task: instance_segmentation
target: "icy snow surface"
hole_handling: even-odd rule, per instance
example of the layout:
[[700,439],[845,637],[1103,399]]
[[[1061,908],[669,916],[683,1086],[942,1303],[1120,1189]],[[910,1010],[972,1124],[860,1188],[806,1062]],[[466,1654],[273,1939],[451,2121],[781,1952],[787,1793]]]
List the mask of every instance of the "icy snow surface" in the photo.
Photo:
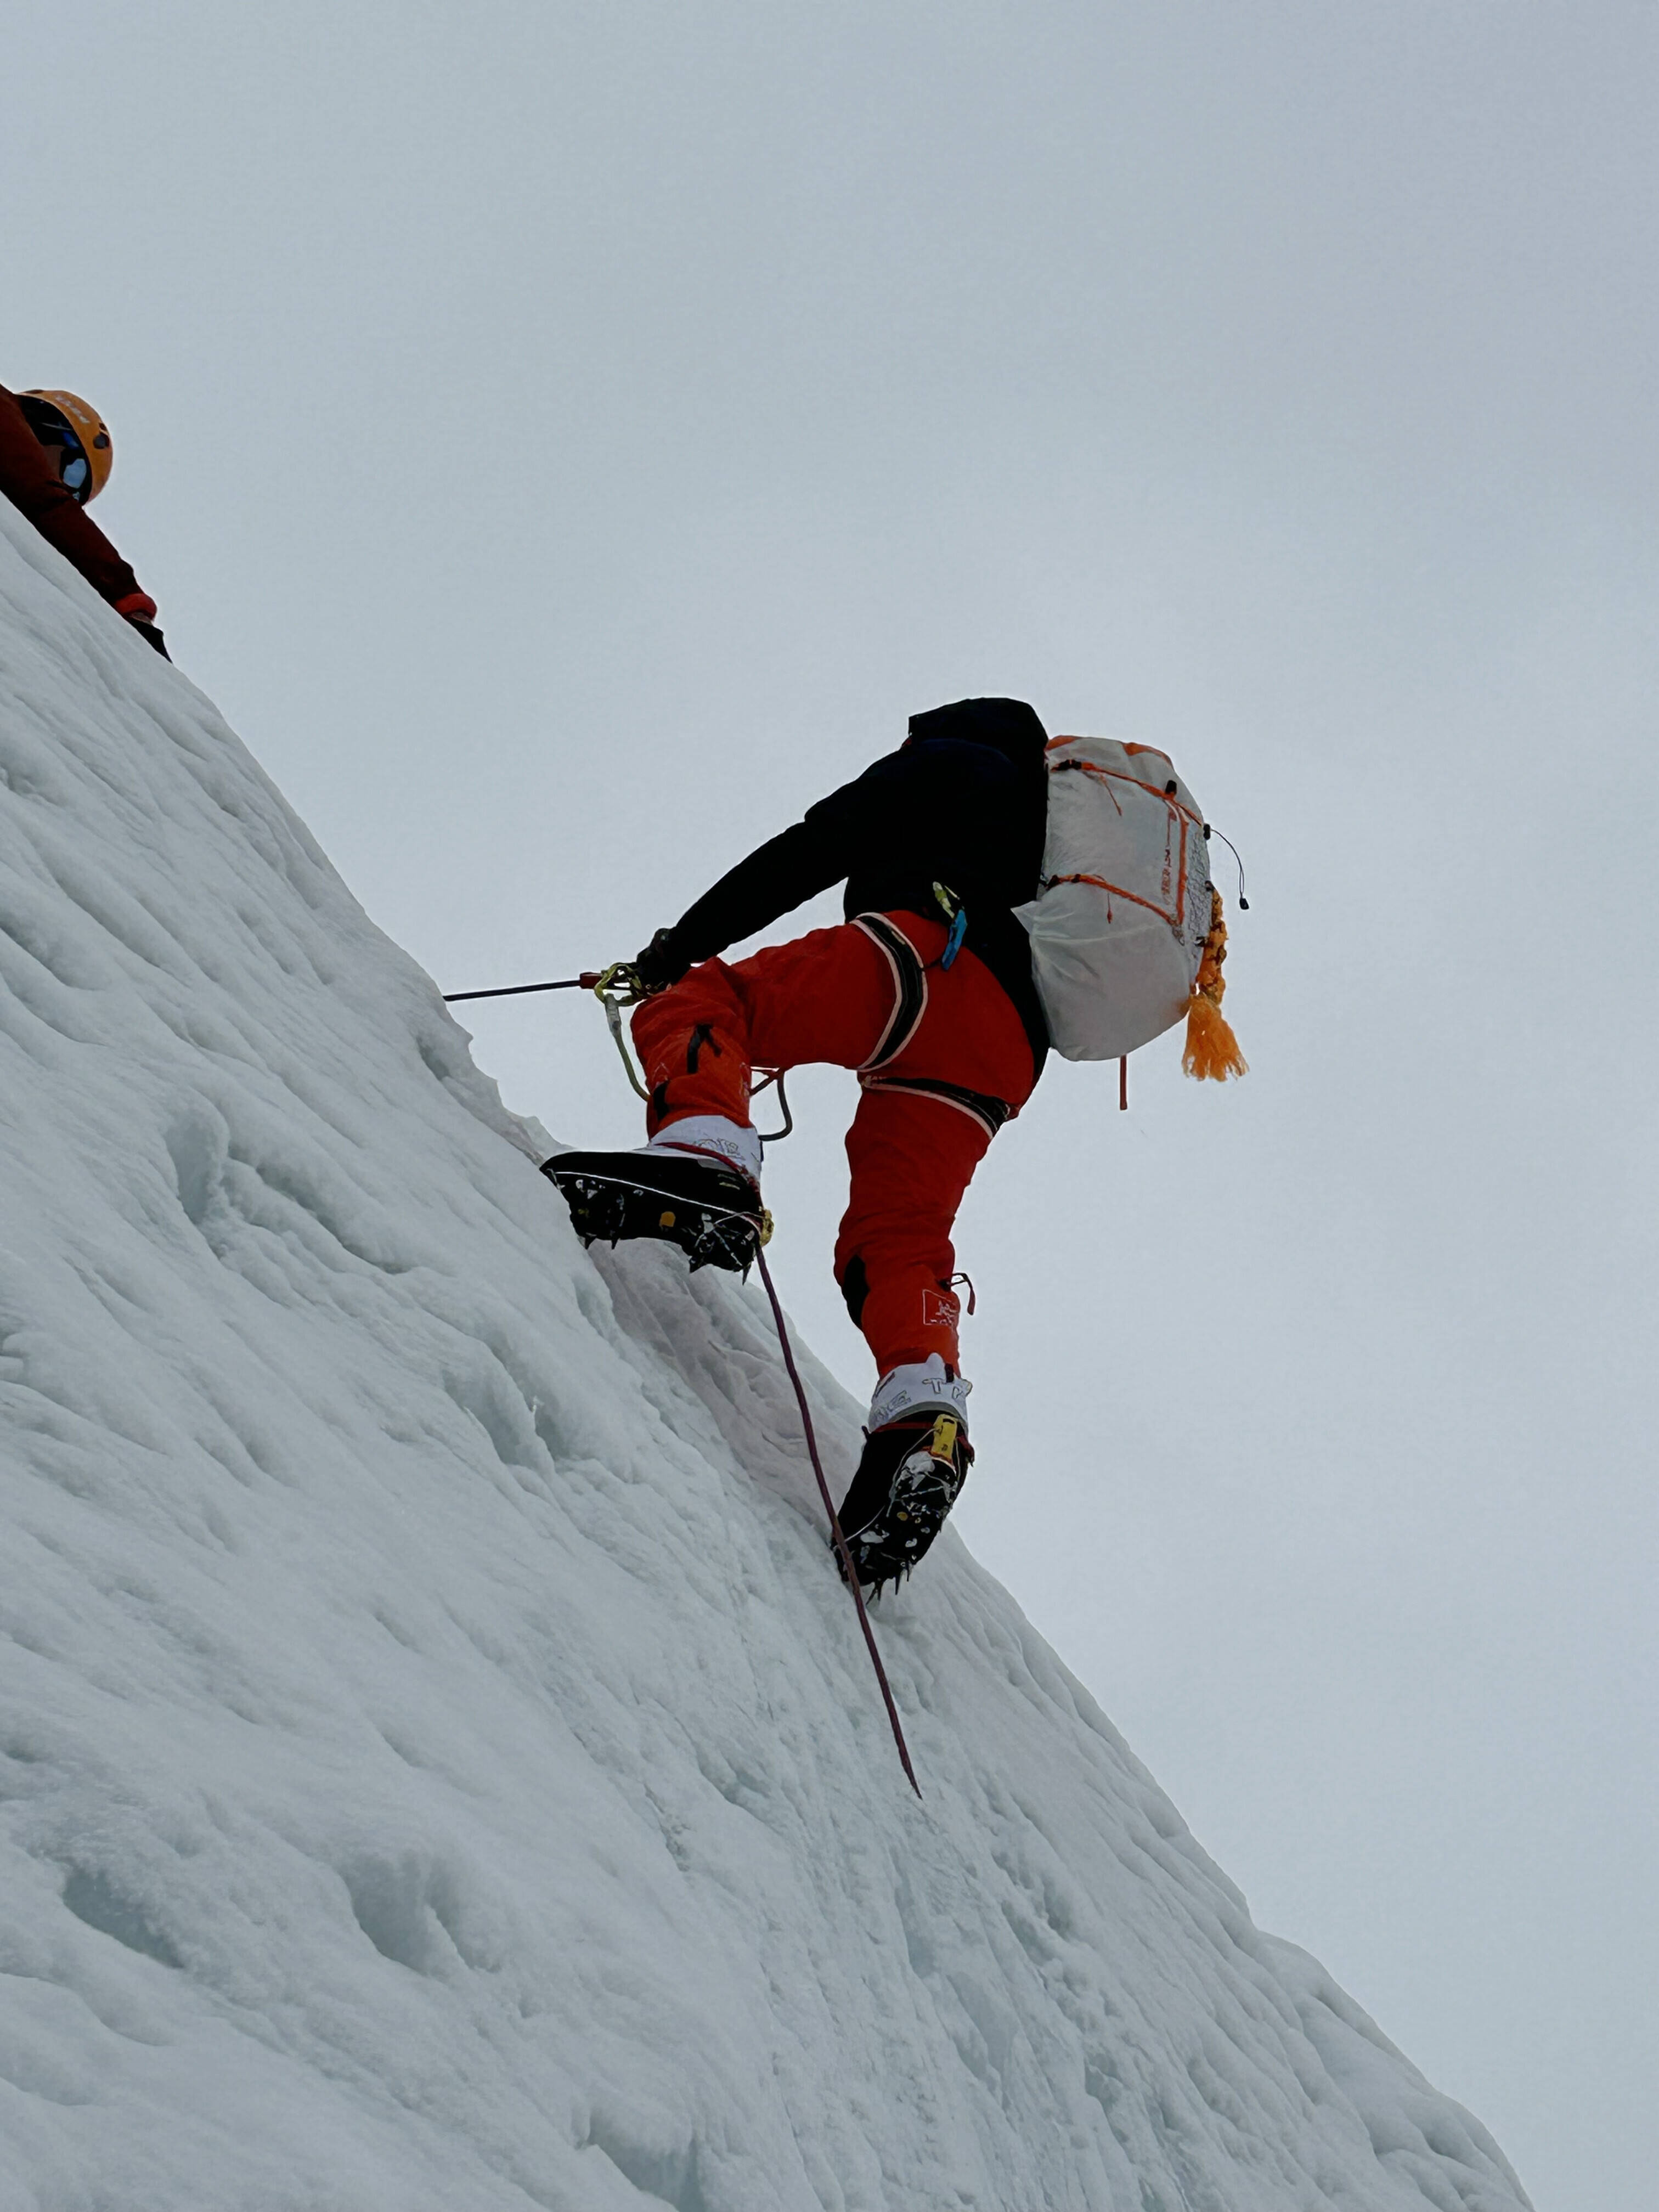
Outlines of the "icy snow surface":
[[[506,1113],[428,978],[374,928],[228,728],[0,502],[0,1392],[5,1419],[0,1626],[0,2206],[66,2212],[479,2212],[526,2206],[760,2212],[818,2207],[1267,2212],[1327,2206],[1498,2212],[1527,2202],[1491,2137],[1426,2083],[1305,1953],[1264,1935],[1109,1723],[952,1534],[878,1624],[927,1799],[905,1784],[821,1520],[762,1297],[653,1248],[586,1256],[534,1164],[541,1136]],[[836,1479],[851,1465],[856,1408],[805,1358]]]

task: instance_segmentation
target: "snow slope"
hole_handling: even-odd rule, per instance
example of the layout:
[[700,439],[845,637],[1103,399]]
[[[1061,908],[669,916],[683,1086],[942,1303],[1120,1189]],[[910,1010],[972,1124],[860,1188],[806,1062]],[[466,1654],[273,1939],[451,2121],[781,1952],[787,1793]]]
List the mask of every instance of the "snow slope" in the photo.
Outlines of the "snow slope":
[[[541,1136],[506,1113],[428,979],[372,926],[238,741],[183,676],[151,656],[0,501],[0,2209],[31,2212],[486,2212],[519,2207],[751,2212],[826,2207],[1510,2212],[1527,2200],[1486,2132],[1426,2083],[1306,1954],[1263,1934],[1108,1721],[951,1534],[878,1624],[927,1799],[905,1784],[823,1530],[762,1297],[657,1249],[585,1255],[534,1164]],[[851,1464],[857,1409],[805,1358],[835,1475]]]

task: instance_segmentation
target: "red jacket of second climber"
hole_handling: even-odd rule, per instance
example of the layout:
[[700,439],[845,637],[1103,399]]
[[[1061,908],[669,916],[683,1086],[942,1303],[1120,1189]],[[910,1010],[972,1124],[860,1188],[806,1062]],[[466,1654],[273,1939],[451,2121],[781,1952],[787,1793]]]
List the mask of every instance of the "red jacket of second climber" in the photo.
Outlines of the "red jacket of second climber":
[[0,386],[0,489],[106,600],[127,619],[154,620],[155,604],[141,590],[134,573],[60,480],[45,448],[39,443],[13,392]]

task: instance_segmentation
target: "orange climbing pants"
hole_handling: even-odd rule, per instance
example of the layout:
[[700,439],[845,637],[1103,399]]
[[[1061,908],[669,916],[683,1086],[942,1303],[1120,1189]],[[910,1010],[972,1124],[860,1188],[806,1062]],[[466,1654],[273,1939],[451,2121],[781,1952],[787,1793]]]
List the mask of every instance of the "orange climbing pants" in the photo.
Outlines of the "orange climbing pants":
[[689,1115],[714,1114],[747,1126],[752,1073],[820,1061],[859,1070],[863,1093],[847,1139],[851,1192],[835,1252],[835,1277],[882,1373],[938,1352],[954,1368],[959,1362],[951,1227],[963,1193],[996,1128],[1027,1100],[1035,1080],[1030,1045],[1013,1004],[983,963],[964,948],[947,970],[938,964],[947,939],[945,925],[907,913],[865,916],[730,963],[711,959],[635,1010],[631,1030],[651,1096],[647,1125],[652,1136]]

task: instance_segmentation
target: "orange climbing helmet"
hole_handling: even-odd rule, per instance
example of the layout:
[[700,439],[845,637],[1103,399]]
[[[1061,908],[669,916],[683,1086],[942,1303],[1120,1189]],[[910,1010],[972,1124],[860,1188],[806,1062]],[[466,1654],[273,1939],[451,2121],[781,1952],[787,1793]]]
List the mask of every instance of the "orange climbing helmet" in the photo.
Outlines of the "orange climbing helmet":
[[104,488],[112,467],[112,447],[107,426],[86,400],[68,391],[36,389],[17,395],[36,436],[44,444],[65,447],[65,456],[60,465],[60,477],[82,506],[88,504]]

